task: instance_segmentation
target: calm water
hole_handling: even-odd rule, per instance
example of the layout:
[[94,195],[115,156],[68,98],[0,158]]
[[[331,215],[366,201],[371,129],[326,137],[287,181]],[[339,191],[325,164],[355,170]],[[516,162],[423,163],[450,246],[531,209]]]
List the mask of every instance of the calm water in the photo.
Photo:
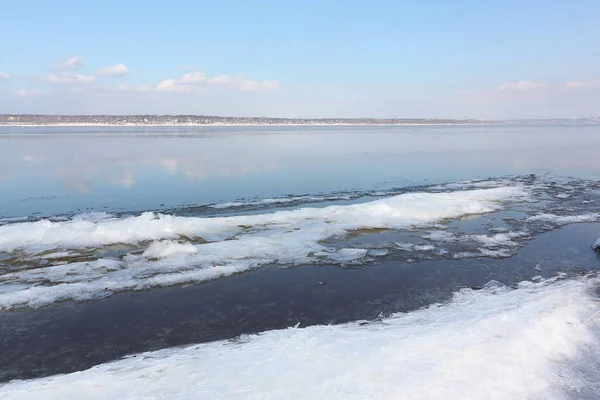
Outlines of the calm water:
[[443,126],[421,127],[403,126],[399,127],[219,127],[208,128],[176,127],[131,128],[121,127],[0,127],[0,217],[67,214],[88,211],[136,211],[218,203],[255,198],[263,199],[288,195],[321,194],[339,191],[376,190],[507,175],[551,173],[596,179],[600,178],[600,158],[596,155],[600,144],[600,126],[567,127]]

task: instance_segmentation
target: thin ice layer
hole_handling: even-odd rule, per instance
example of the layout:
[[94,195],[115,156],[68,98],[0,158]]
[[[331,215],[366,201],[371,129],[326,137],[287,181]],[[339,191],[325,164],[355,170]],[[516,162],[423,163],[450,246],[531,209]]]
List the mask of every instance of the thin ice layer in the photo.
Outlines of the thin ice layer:
[[221,203],[212,205],[209,207],[217,209],[225,209],[230,208],[263,205],[272,205],[301,202],[317,202],[339,200],[347,200],[351,198],[351,196],[345,195],[316,196],[307,195],[303,196],[292,196],[277,198],[269,198],[251,201],[241,201]]
[[272,331],[256,336],[244,336],[236,341],[224,341],[145,353],[85,371],[61,376],[8,383],[0,388],[0,397],[7,400],[46,399],[138,399],[157,398],[182,399],[414,399],[565,399],[568,393],[588,393],[594,396],[600,373],[583,355],[598,353],[600,340],[599,304],[595,294],[598,283],[596,279],[582,278],[576,280],[536,283],[524,282],[514,291],[493,281],[481,291],[461,290],[449,304],[399,315],[365,325],[355,323],[337,326],[318,326]]
[[[527,194],[520,186],[444,193],[412,193],[360,204],[319,208],[309,208],[258,215],[211,218],[194,218],[145,213],[139,216],[120,219],[107,215],[80,216],[68,221],[43,221],[14,224],[0,227],[0,249],[6,251],[18,250],[25,253],[25,257],[36,257],[38,252],[57,252],[63,249],[74,251],[120,243],[140,243],[146,249],[119,259],[105,258],[94,261],[74,262],[64,265],[28,269],[0,275],[0,309],[24,306],[37,307],[68,299],[84,300],[101,298],[117,291],[146,289],[151,287],[166,286],[189,282],[198,282],[230,275],[271,263],[290,265],[310,263],[351,263],[359,261],[369,254],[366,249],[333,249],[321,244],[324,239],[345,235],[350,231],[366,228],[391,228],[432,227],[441,220],[469,214],[480,214],[500,209],[503,201],[521,198]],[[196,245],[188,242],[195,239]]]
[[557,225],[564,225],[574,223],[594,222],[600,219],[600,213],[592,213],[579,215],[565,216],[561,216],[553,214],[545,213],[543,214],[539,214],[528,218],[527,221],[537,221],[553,223]]

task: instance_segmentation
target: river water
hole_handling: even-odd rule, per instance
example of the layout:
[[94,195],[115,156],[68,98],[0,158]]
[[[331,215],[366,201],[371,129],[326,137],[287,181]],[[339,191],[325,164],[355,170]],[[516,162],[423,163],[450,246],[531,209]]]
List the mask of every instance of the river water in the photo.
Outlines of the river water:
[[7,398],[82,398],[81,388],[87,387],[84,398],[224,398],[597,398],[598,342],[597,255],[590,247],[600,235],[600,126],[482,125],[475,126],[121,127],[0,127],[0,376],[4,380],[32,378],[0,385],[0,394]]

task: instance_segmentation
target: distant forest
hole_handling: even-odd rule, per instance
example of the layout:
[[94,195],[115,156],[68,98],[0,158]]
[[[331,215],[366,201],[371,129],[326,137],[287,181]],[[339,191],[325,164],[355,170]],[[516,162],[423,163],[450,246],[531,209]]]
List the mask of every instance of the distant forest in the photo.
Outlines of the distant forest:
[[47,115],[25,114],[0,114],[0,125],[67,125],[71,124],[92,125],[412,125],[451,124],[512,124],[535,125],[600,125],[600,117],[580,118],[541,119],[495,121],[472,119],[449,119],[435,118],[423,119],[401,118],[281,118],[261,117],[232,117],[189,115]]

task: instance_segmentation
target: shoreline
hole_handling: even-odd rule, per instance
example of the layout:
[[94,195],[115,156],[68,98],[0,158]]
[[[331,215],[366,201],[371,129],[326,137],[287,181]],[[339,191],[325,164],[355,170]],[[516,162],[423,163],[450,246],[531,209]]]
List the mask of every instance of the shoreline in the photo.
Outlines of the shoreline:
[[282,127],[315,126],[319,127],[336,126],[340,126],[344,127],[349,126],[371,127],[376,126],[388,127],[403,126],[483,126],[498,125],[498,123],[488,122],[490,123],[411,123],[388,124],[382,123],[381,124],[373,123],[292,123],[288,124],[284,123],[279,124],[275,123],[256,123],[258,124],[249,123],[245,124],[241,123],[212,123],[208,124],[182,123],[132,124],[74,123],[52,124],[0,124],[0,127],[87,127],[267,127],[271,126],[276,127]]
[[320,265],[285,268],[276,265],[202,283],[135,292],[122,292],[101,300],[89,302],[64,302],[41,308],[0,312],[0,384],[15,379],[35,378],[79,371],[133,354],[178,346],[210,342],[294,326],[341,324],[353,321],[372,320],[397,312],[407,312],[450,300],[453,293],[464,287],[478,288],[492,280],[511,286],[519,282],[532,280],[535,276],[550,277],[562,272],[574,274],[598,269],[600,256],[589,247],[597,238],[599,223],[583,223],[570,225],[538,235],[510,258],[496,259],[427,260],[415,263],[402,263],[392,257],[371,264],[350,268]]

